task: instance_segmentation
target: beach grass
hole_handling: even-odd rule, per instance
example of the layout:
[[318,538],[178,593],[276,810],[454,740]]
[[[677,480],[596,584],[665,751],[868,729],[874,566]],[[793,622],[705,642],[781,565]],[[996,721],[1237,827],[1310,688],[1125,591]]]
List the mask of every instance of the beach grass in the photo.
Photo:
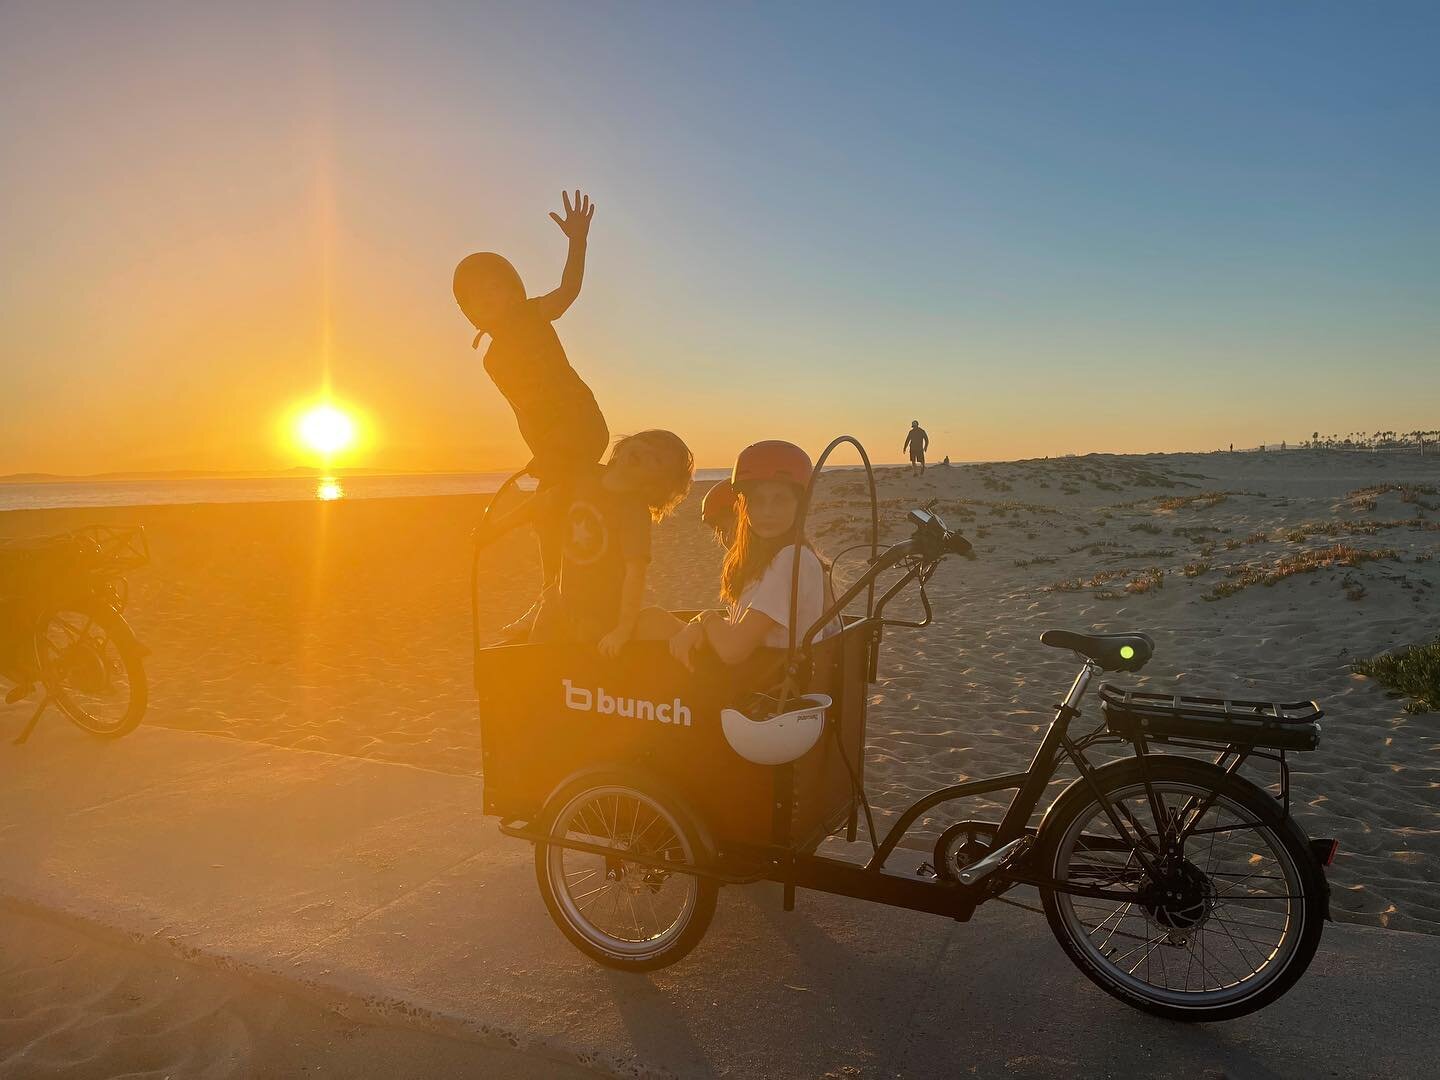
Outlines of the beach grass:
[[1208,509],[1227,501],[1228,494],[1220,491],[1206,491],[1198,494],[1163,498],[1157,500],[1157,508],[1162,511],[1173,511],[1183,509]]
[[1353,567],[1369,561],[1397,559],[1398,553],[1393,549],[1366,550],[1340,543],[1333,546],[1283,556],[1272,565],[1238,568],[1229,572],[1229,579],[1219,583],[1202,596],[1206,600],[1218,600],[1235,594],[1253,585],[1271,586],[1291,576],[1336,567]]
[[1381,654],[1369,659],[1356,661],[1352,666],[1355,673],[1375,679],[1394,693],[1407,697],[1406,711],[1412,713],[1440,711],[1440,638],[1428,644],[1414,646],[1399,652]]
[[1151,567],[1129,581],[1125,586],[1125,592],[1131,594],[1143,594],[1155,589],[1163,589],[1164,581],[1164,569],[1157,567]]

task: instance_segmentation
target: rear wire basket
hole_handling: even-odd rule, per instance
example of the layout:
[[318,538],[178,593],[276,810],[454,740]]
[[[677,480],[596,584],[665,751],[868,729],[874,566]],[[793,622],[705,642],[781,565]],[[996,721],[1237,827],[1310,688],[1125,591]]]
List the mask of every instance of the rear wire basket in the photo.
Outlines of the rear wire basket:
[[90,549],[95,559],[104,565],[107,572],[122,573],[140,568],[150,563],[149,544],[142,526],[123,526],[89,525],[66,534],[66,538],[80,540],[94,546]]
[[1161,739],[1175,738],[1271,749],[1307,751],[1318,748],[1323,712],[1314,701],[1288,703],[1138,692],[1102,683],[1099,694],[1108,731],[1131,741],[1138,738]]

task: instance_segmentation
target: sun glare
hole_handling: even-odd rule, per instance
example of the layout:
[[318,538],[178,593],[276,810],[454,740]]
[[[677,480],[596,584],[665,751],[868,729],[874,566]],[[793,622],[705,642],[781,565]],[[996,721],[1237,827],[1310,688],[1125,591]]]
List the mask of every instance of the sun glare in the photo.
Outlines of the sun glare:
[[333,405],[321,404],[311,408],[301,416],[298,425],[299,440],[308,448],[326,456],[335,454],[349,447],[355,439],[355,423],[346,413]]

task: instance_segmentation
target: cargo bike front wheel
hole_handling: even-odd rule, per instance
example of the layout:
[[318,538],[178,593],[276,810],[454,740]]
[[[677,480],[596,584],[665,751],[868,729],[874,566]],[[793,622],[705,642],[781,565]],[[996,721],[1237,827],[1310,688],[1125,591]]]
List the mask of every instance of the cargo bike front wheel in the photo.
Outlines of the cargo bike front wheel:
[[648,972],[681,959],[699,942],[714,915],[718,883],[677,868],[697,865],[706,851],[690,815],[676,802],[623,774],[597,774],[574,781],[552,798],[545,811],[545,834],[556,842],[536,842],[535,863],[540,892],[553,919],[570,941],[597,962],[624,970]]

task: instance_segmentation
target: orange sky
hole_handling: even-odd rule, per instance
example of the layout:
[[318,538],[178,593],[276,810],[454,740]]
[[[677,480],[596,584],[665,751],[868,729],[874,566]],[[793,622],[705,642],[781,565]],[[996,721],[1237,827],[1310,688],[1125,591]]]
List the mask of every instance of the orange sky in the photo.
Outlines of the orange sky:
[[[926,50],[924,35],[875,24],[819,36],[802,24],[689,26],[701,13],[571,27],[525,11],[378,13],[341,23],[305,9],[267,13],[10,5],[0,17],[0,242],[0,357],[7,387],[0,473],[190,468],[270,470],[304,462],[278,425],[296,404],[332,390],[368,416],[370,437],[347,464],[409,470],[505,469],[528,458],[506,406],[484,375],[448,286],[455,260],[482,247],[510,255],[534,293],[558,282],[565,241],[548,217],[562,185],[587,187],[597,202],[585,291],[557,329],[617,433],[668,425],[690,442],[701,466],[725,465],[750,440],[785,436],[816,450],[839,431],[859,434],[878,460],[895,460],[912,417],[931,431],[933,456],[972,460],[1103,450],[1211,449],[1363,428],[1433,428],[1435,310],[1422,198],[1393,153],[1353,183],[1315,147],[1346,146],[1345,123],[1375,142],[1383,125],[1361,110],[1313,133],[1314,145],[1237,150],[1253,112],[1275,87],[1238,88],[1210,124],[1152,123],[1144,95],[1186,91],[1157,65],[1144,85],[1111,86],[1104,60],[1049,84],[1009,74],[1006,49],[1066,49],[1003,25],[982,26],[966,62]],[[883,95],[845,81],[853,35],[868,33],[873,62],[895,73]],[[1283,90],[1297,102],[1327,91],[1320,61]],[[759,48],[771,67],[737,83],[735,63]],[[1384,191],[1395,224],[1353,192]]]

